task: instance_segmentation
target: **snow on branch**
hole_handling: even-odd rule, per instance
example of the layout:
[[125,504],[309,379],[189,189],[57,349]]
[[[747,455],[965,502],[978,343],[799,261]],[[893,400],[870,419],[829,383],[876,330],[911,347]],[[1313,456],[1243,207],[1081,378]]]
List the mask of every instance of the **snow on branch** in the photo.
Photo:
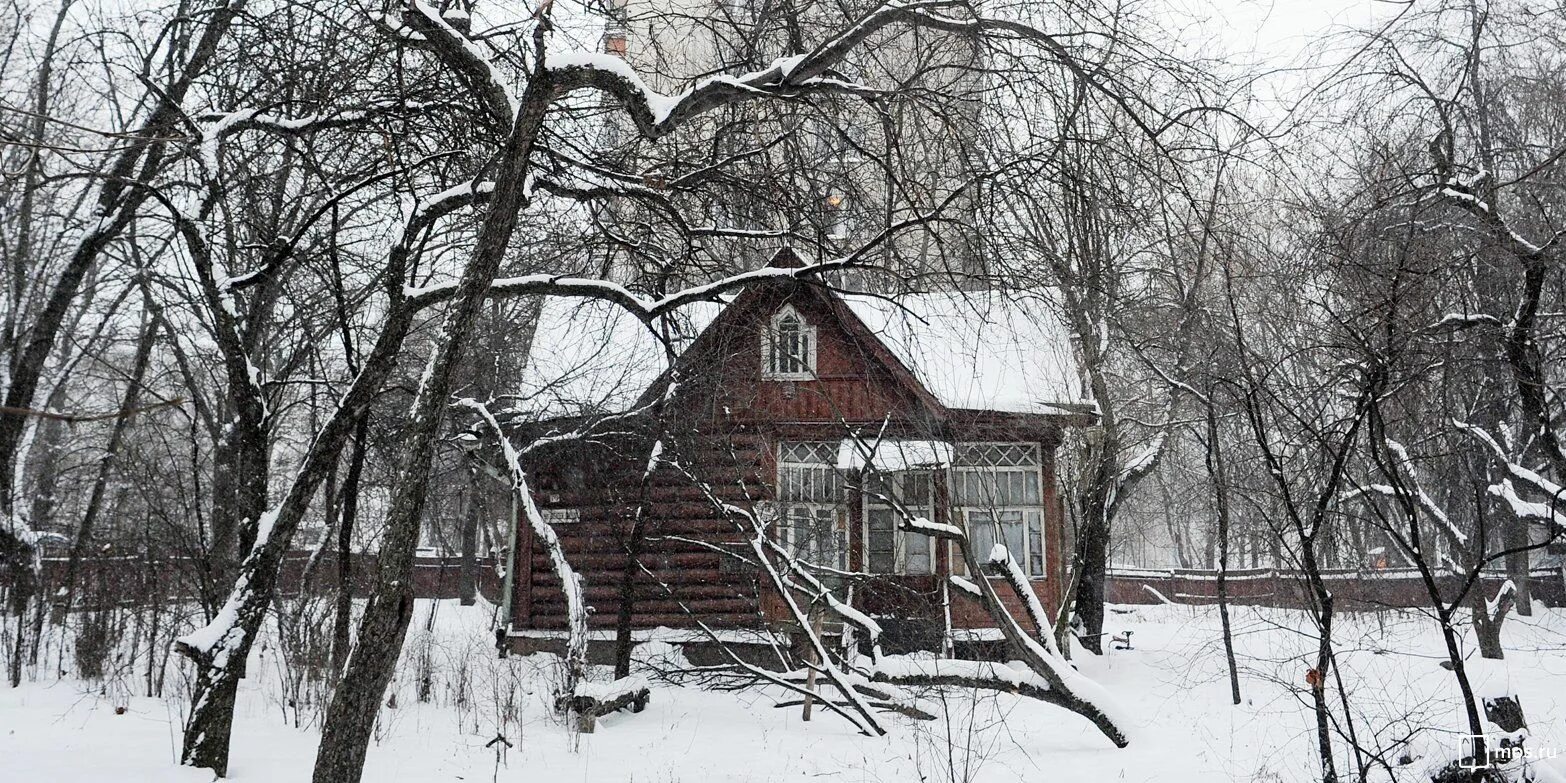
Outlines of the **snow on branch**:
[[1115,480],[1121,487],[1125,487],[1135,482],[1152,471],[1157,465],[1159,460],[1163,454],[1167,441],[1168,429],[1166,427],[1159,430],[1151,442],[1125,463],[1120,469]]
[[1535,520],[1545,523],[1556,536],[1566,535],[1566,515],[1557,510],[1552,504],[1527,501],[1518,494],[1511,479],[1506,479],[1487,488],[1488,492],[1506,502],[1514,514],[1520,518]]
[[1030,619],[1038,630],[1037,638],[1043,641],[1046,648],[1050,654],[1059,658],[1063,657],[1054,637],[1053,626],[1048,620],[1048,615],[1023,570],[1004,544],[996,543],[989,555],[988,563],[999,570],[1022,600]]
[[1504,322],[1496,316],[1485,314],[1449,313],[1442,316],[1439,320],[1426,328],[1431,331],[1438,331],[1444,329],[1462,329],[1481,326],[1496,327],[1504,327]]
[[[1415,472],[1415,463],[1404,445],[1391,438],[1385,438],[1387,449],[1395,456],[1397,466],[1414,488],[1412,497],[1427,514],[1437,522],[1443,532],[1458,546],[1466,546],[1468,538],[1467,534],[1456,525],[1445,512],[1423,488]],[[1382,492],[1380,485],[1371,487]],[[1394,494],[1389,491],[1383,494]]]
[[501,449],[521,512],[531,528],[536,540],[543,546],[560,581],[566,604],[568,630],[565,693],[576,693],[587,673],[588,609],[581,580],[568,561],[557,533],[543,517],[534,500],[522,462],[521,453],[505,435],[498,421],[485,405],[473,399],[456,400],[456,405],[470,409],[494,432]]
[[501,127],[509,127],[521,111],[517,88],[489,54],[463,32],[458,30],[438,9],[420,0],[410,0],[403,14],[403,23],[422,37],[444,62],[455,70],[459,79],[482,101],[492,120]]
[[1504,614],[1515,599],[1517,590],[1514,581],[1508,578],[1498,589],[1494,597],[1486,600],[1486,607],[1489,614],[1498,620]]
[[1472,182],[1453,177],[1440,184],[1435,192],[1440,199],[1470,214],[1508,246],[1511,252],[1524,259],[1538,259],[1562,237],[1558,234],[1543,245],[1534,243],[1516,232],[1505,218],[1495,211],[1493,205],[1477,194],[1475,184],[1489,175],[1482,173]]
[[[254,107],[224,112],[211,112],[193,118],[200,125],[201,145],[216,145],[223,137],[246,131],[261,131],[281,135],[296,136],[316,131],[354,126],[394,110],[418,110],[425,107],[416,103],[389,102],[353,109],[334,110],[296,117],[287,117]],[[203,154],[209,160],[214,156]]]
[[[700,301],[710,301],[732,291],[759,282],[773,280],[800,280],[818,277],[825,273],[855,266],[860,263],[856,255],[795,268],[768,267],[734,275],[709,283],[691,287],[661,298],[649,298],[636,294],[623,286],[608,280],[544,273],[497,279],[490,288],[493,295],[523,295],[540,294],[600,299],[615,303],[642,320],[651,321],[685,305]],[[455,293],[456,283],[445,283],[422,287],[407,287],[404,294],[418,307],[428,306],[450,298]]]
[[1049,682],[1019,662],[1005,663],[945,658],[920,658],[902,655],[888,655],[874,661],[871,670],[873,682],[907,685],[943,685],[980,688],[1018,693],[1051,703],[1059,701]]
[[[1566,489],[1513,460],[1493,437],[1481,427],[1454,420],[1454,426],[1467,433],[1486,446],[1511,477],[1488,487],[1489,493],[1504,500],[1518,517],[1540,521],[1548,528],[1553,536],[1566,536],[1566,513],[1562,513],[1562,506],[1566,501]],[[1550,502],[1533,502],[1525,500],[1517,492],[1512,479],[1519,481],[1548,497]]]
[[633,675],[606,683],[586,682],[578,683],[573,695],[604,701],[611,701],[628,694],[633,694],[648,690],[648,683],[644,677]]
[[779,57],[760,69],[737,75],[719,74],[703,78],[681,93],[669,96],[651,89],[626,61],[612,54],[580,51],[547,53],[543,65],[552,86],[561,94],[581,89],[597,89],[618,99],[643,135],[655,139],[666,135],[691,118],[724,105],[766,98],[795,98],[814,92],[874,94],[872,88],[845,80],[832,70],[850,53],[882,29],[895,24],[973,35],[987,34],[1036,43],[1086,85],[1110,99],[1145,133],[1155,139],[1168,125],[1156,129],[1147,125],[1123,95],[1103,83],[1096,72],[1079,61],[1057,36],[1018,22],[980,17],[958,18],[940,12],[972,10],[973,5],[959,0],[925,0],[921,2],[885,2],[808,50]]
[[970,580],[960,575],[953,574],[948,577],[949,583],[968,596],[975,598],[982,598],[982,593],[976,584]]

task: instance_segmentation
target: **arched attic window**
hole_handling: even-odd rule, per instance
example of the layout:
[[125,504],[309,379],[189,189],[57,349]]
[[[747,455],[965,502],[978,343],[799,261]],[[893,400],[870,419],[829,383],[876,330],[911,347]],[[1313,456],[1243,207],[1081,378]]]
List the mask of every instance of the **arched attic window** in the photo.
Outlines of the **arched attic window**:
[[806,380],[814,378],[816,369],[816,330],[791,305],[785,305],[772,317],[763,347],[764,375],[768,378],[782,380]]

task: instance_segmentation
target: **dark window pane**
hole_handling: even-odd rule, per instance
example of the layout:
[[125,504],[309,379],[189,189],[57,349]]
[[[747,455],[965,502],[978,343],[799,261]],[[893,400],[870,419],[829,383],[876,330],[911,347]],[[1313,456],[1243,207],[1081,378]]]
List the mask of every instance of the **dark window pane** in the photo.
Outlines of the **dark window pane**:
[[892,573],[895,569],[895,534],[892,513],[889,509],[869,509],[867,513],[868,539],[868,570],[875,573]]
[[1038,512],[1031,511],[1027,513],[1029,541],[1029,558],[1028,567],[1030,575],[1039,576],[1044,576],[1044,549],[1042,525],[1042,515]]

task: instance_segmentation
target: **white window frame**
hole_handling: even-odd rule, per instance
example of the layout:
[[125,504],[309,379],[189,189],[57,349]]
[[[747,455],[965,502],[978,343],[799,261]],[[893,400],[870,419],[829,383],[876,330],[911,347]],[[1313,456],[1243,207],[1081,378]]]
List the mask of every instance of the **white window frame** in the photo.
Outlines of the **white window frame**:
[[[774,380],[811,380],[816,377],[817,357],[817,328],[812,325],[791,305],[784,305],[770,320],[762,342],[763,377]],[[778,369],[775,354],[781,325],[787,318],[794,318],[799,325],[799,334],[805,343],[803,356],[797,357],[805,369],[795,372],[787,372]]]
[[825,515],[831,517],[837,552],[835,562],[821,563],[805,560],[815,565],[846,571],[849,552],[845,508],[842,500],[842,478],[837,477],[837,498],[834,502],[826,502],[820,499],[798,500],[785,497],[789,481],[784,477],[789,469],[823,471],[837,476],[832,457],[835,452],[835,444],[819,443],[821,459],[809,461],[789,459],[793,447],[814,441],[785,441],[777,443],[775,485],[777,512],[778,542],[797,557],[803,543],[798,534],[803,528],[794,524],[797,511],[818,520]]
[[[809,564],[843,571],[847,571],[848,544],[841,505],[806,502],[786,502],[781,504],[780,531],[780,543],[795,557]],[[806,549],[816,542],[811,539],[812,526],[825,518],[830,519],[835,557],[826,562],[806,556]],[[806,521],[805,525],[798,524],[802,516]]]
[[[1025,575],[1032,579],[1041,579],[1047,577],[1049,564],[1046,557],[1048,549],[1045,527],[1047,520],[1040,506],[1009,506],[994,508],[967,506],[955,509],[972,541],[974,516],[1010,513],[1020,514],[1023,531],[1024,550],[1020,559],[1008,542],[1008,550],[1013,559],[1017,559]],[[952,562],[953,574],[966,575],[965,563],[953,553]],[[981,564],[987,559],[989,553],[984,551],[974,551]],[[996,530],[998,541],[1005,543],[1003,531]],[[1037,528],[1031,525],[1030,516],[1037,520]]]
[[[864,555],[863,570],[868,573],[876,573],[902,575],[934,575],[937,570],[935,537],[909,532],[903,529],[896,507],[881,501],[867,491],[861,491],[862,540]],[[893,554],[893,567],[891,571],[878,571],[871,561],[873,556],[871,545],[871,511],[886,511],[892,518]],[[901,476],[908,473],[920,473],[929,484],[931,506],[916,506],[904,504],[903,509],[915,516],[933,520],[934,484],[933,470],[926,468],[916,468],[908,471],[882,472],[887,476]],[[913,571],[908,568],[909,543],[912,538],[924,539],[928,570]],[[861,480],[870,474],[866,471],[861,473]],[[893,498],[901,502],[902,498]]]
[[[1049,568],[1048,556],[1046,498],[1042,457],[1037,444],[995,442],[991,443],[963,443],[957,445],[956,452],[960,455],[978,450],[1014,450],[1021,446],[1027,448],[1018,464],[962,464],[961,457],[949,473],[949,484],[955,515],[960,519],[972,542],[972,527],[978,514],[989,515],[992,520],[1005,513],[1015,513],[1021,515],[1023,552],[1009,552],[1029,578],[1038,579],[1047,577]],[[997,474],[1020,473],[1033,479],[1036,503],[976,504],[960,497],[965,476],[975,474]],[[966,571],[960,558],[952,557],[952,573],[962,574]],[[988,552],[974,551],[981,563],[988,557]],[[1005,544],[1004,532],[996,530],[996,540]]]

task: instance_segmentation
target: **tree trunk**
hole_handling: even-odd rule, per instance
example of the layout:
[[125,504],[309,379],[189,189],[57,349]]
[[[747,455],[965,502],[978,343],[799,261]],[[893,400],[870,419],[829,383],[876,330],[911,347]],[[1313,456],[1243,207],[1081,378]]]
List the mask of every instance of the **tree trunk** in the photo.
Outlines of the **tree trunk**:
[[[1323,768],[1323,783],[1336,783],[1338,778],[1335,766],[1331,736],[1332,724],[1326,693],[1326,677],[1333,665],[1331,633],[1334,610],[1334,598],[1321,582],[1317,568],[1313,561],[1307,567],[1313,589],[1317,597],[1318,627],[1319,634],[1316,664],[1314,669],[1315,677],[1308,680],[1312,690],[1312,699],[1315,716],[1318,751]],[[1307,549],[1312,542],[1306,542]]]
[[468,471],[467,506],[461,530],[461,560],[459,570],[459,589],[460,605],[471,606],[476,603],[477,585],[477,532],[479,517],[479,502],[478,489],[475,471],[470,467]]
[[616,622],[616,633],[614,653],[614,675],[616,679],[629,677],[634,644],[633,625],[635,606],[635,585],[642,547],[647,514],[643,506],[638,506],[629,536],[626,543],[627,563],[620,576]]
[[347,662],[351,635],[352,597],[352,543],[361,481],[365,458],[368,416],[361,418],[356,427],[355,442],[343,488],[343,506],[338,532],[338,578],[331,659],[333,672],[341,673]]
[[529,155],[548,106],[551,87],[541,75],[534,80],[502,150],[491,201],[479,229],[475,250],[460,278],[437,346],[413,404],[405,459],[383,537],[375,588],[359,626],[359,639],[328,709],[312,779],[316,783],[356,783],[360,780],[371,731],[402,646],[413,607],[411,574],[434,447],[447,405],[454,370],[514,232],[518,213],[527,203],[524,182]]
[[[233,717],[235,708],[240,677],[231,675],[226,666],[210,665],[199,667],[194,691],[199,697],[192,703],[191,714],[183,736],[182,757],[183,764],[212,770],[216,777],[226,777]],[[250,641],[245,640],[230,652],[233,657],[248,656]]]
[[1505,616],[1511,609],[1513,594],[1509,591],[1503,592],[1495,601],[1495,610],[1493,616],[1482,590],[1477,582],[1470,592],[1469,599],[1475,634],[1481,657],[1494,660],[1504,660],[1504,651],[1500,635]]
[[1504,522],[1502,531],[1504,546],[1509,550],[1514,550],[1505,559],[1506,572],[1515,589],[1515,611],[1521,616],[1527,617],[1532,615],[1531,587],[1529,573],[1531,553],[1528,548],[1530,543],[1530,521],[1509,514]]
[[1218,570],[1216,588],[1222,632],[1222,636],[1231,689],[1232,704],[1238,705],[1242,703],[1232,632],[1227,591],[1227,575],[1229,555],[1230,512],[1228,502],[1228,490],[1215,408],[1209,397],[1206,407],[1208,446],[1207,465],[1213,484],[1217,518],[1217,560]]
[[1084,632],[1081,642],[1084,648],[1095,654],[1102,654],[1102,632],[1105,613],[1105,595],[1110,535],[1108,520],[1101,509],[1089,508],[1078,538],[1078,560],[1079,572],[1075,602],[1075,610]]
[[663,421],[660,414],[659,438],[655,443],[638,487],[638,500],[631,529],[625,544],[627,555],[627,566],[622,570],[619,588],[614,656],[615,679],[629,677],[633,647],[633,622],[635,607],[635,584],[648,527],[651,508],[648,490],[663,446]]

